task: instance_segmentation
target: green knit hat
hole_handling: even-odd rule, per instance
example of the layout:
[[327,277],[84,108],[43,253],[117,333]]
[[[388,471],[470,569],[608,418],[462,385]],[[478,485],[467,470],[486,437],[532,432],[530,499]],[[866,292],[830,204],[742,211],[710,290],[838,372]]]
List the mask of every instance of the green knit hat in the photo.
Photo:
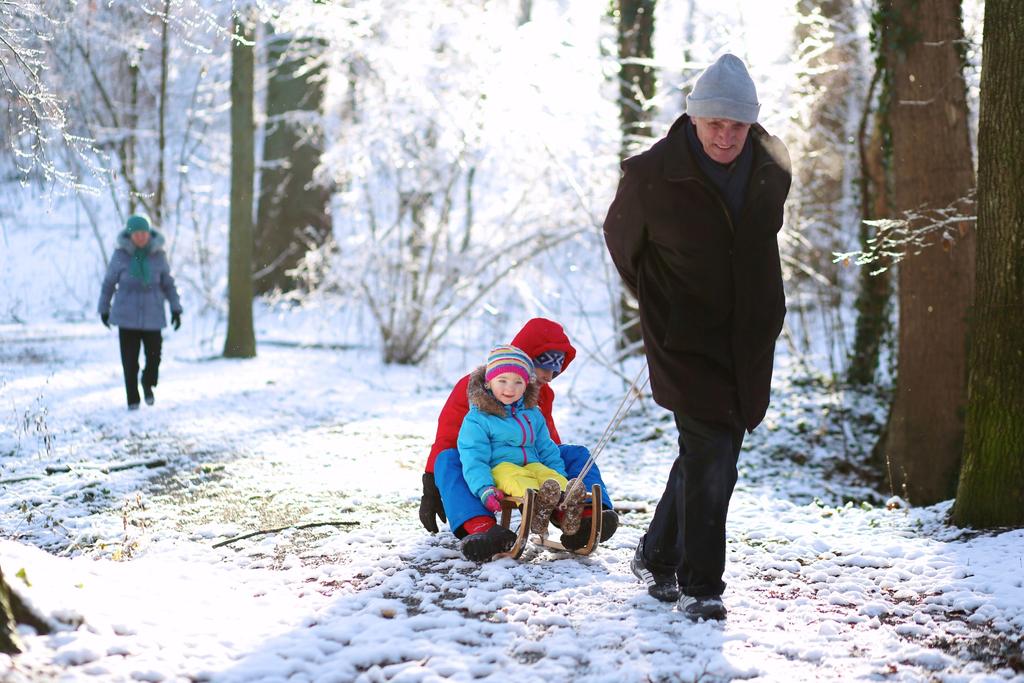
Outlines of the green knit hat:
[[146,216],[137,214],[132,214],[127,220],[125,226],[125,232],[129,234],[140,231],[151,231],[150,222]]

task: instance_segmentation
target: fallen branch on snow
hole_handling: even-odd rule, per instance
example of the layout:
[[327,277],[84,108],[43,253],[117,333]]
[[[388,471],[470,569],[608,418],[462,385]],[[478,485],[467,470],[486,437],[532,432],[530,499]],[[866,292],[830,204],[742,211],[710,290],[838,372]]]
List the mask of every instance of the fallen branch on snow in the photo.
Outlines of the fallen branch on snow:
[[[67,473],[77,470],[97,470],[103,473],[107,473],[125,470],[137,467],[155,468],[168,465],[165,459],[159,459],[112,464],[78,464],[73,466],[68,464],[52,465],[45,466],[44,471],[47,476],[60,473]],[[0,485],[5,485],[32,480],[43,479],[43,474],[33,474],[0,480]]]
[[91,469],[98,470],[103,473],[107,473],[139,467],[153,468],[166,466],[167,462],[161,458],[148,460],[127,462],[114,464],[81,464],[73,466],[64,464],[47,466],[45,469],[46,474],[65,473],[78,469]]
[[42,479],[42,475],[34,474],[30,475],[5,479],[0,480],[0,485],[6,485],[19,482],[31,480]]
[[289,529],[303,529],[324,526],[337,526],[358,525],[359,521],[329,521],[325,522],[318,522],[296,525],[289,525],[281,527],[254,531],[215,543],[212,547],[217,548],[241,540],[260,535],[276,533]]

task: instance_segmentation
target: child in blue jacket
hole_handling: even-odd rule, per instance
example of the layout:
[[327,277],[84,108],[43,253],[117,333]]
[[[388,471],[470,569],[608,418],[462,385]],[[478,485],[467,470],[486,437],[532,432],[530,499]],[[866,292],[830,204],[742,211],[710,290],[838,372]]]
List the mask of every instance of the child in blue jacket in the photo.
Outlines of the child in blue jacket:
[[[552,513],[568,485],[563,459],[557,446],[551,438],[543,414],[537,406],[539,386],[534,376],[533,362],[526,353],[514,346],[497,346],[489,352],[486,364],[471,373],[467,390],[470,407],[460,429],[457,444],[466,483],[489,511],[498,512],[503,495],[524,496],[528,489],[536,489],[536,508],[531,525],[533,533],[545,533]],[[564,510],[559,518],[563,532],[570,534],[579,529],[584,488],[576,485],[565,499]]]

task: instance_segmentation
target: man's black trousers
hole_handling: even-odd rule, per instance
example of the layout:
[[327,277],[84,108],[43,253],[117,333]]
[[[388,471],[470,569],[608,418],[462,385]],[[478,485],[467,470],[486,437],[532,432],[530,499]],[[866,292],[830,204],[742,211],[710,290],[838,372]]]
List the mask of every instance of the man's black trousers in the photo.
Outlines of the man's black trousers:
[[139,358],[140,346],[144,347],[145,365],[141,380],[144,387],[153,387],[157,385],[159,368],[161,357],[162,339],[161,330],[136,330],[119,327],[120,351],[126,389],[127,403],[131,405],[140,403],[139,384]]
[[644,560],[653,568],[676,573],[681,591],[685,594],[697,597],[721,595],[726,587],[723,580],[726,552],[726,519],[730,501],[737,479],[737,462],[744,435],[743,426],[701,421],[676,413],[675,418],[679,433],[679,455],[673,464],[665,490],[658,504],[643,543]]

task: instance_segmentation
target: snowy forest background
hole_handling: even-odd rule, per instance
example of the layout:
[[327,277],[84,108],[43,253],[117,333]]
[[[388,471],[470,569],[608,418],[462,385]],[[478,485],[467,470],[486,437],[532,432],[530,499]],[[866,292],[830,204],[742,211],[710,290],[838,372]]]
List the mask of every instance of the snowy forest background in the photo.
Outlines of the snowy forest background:
[[[758,87],[764,128],[785,141],[793,160],[794,182],[780,239],[789,313],[780,346],[782,377],[816,396],[825,417],[800,423],[799,434],[835,428],[842,444],[829,469],[857,492],[849,500],[927,506],[955,498],[961,478],[969,374],[968,323],[975,295],[986,172],[980,128],[984,2],[936,0],[706,2],[702,0],[272,1],[141,0],[137,2],[0,2],[0,320],[4,344],[42,334],[45,345],[86,324],[99,326],[94,304],[115,235],[131,212],[147,213],[164,236],[187,322],[172,343],[198,358],[259,355],[269,347],[356,351],[372,373],[408,366],[448,383],[527,318],[540,315],[564,322],[590,371],[615,378],[614,395],[625,393],[638,368],[634,311],[605,252],[600,226],[618,181],[618,161],[660,137],[683,110],[685,94],[703,68],[726,50],[744,58]],[[53,456],[54,416],[44,388],[5,395],[0,464]],[[975,513],[961,504],[959,523],[985,528],[1024,524],[1021,463],[1000,455],[1004,467],[979,464],[1007,486],[981,485],[979,496],[996,502]],[[1002,397],[996,432],[1011,432],[1001,453],[1018,453],[1024,410],[1019,391]],[[0,351],[0,386],[16,387],[24,354]],[[1000,244],[1020,250],[1019,201],[1002,204],[1009,225]],[[1020,148],[1020,131],[1008,122],[999,164]],[[1007,349],[1020,348],[1020,322],[1008,322],[1001,338]],[[587,401],[572,390],[593,380],[566,378],[567,399],[576,410]],[[1012,2],[995,3],[1008,25],[1018,21]],[[1000,366],[1010,387],[1022,374],[1017,364]],[[1020,58],[1020,35],[998,46]],[[1013,83],[1012,59],[999,62],[1001,78]]]
[[[620,37],[612,7],[596,7],[591,2],[257,3],[246,16],[255,39],[256,147],[255,262],[258,303],[279,310],[316,306],[338,344],[376,338],[387,361],[419,363],[451,333],[485,338],[495,316],[518,315],[523,306],[546,307],[555,318],[616,307],[618,284],[605,256],[599,227],[618,178],[618,159],[661,135],[682,111],[685,93],[702,68],[725,50],[745,58],[759,87],[765,128],[787,141],[798,175],[782,236],[791,316],[785,339],[818,371],[838,380],[848,371],[858,270],[835,264],[835,253],[860,249],[862,161],[858,156],[866,115],[874,106],[871,6],[863,3],[739,3],[705,8],[696,2],[623,3],[641,14],[631,36]],[[148,213],[168,238],[168,251],[192,316],[209,324],[196,337],[218,351],[226,328],[230,158],[231,8],[215,2],[35,3],[5,8],[8,39],[27,72],[8,69],[13,107],[8,108],[4,232],[3,320],[16,323],[48,315],[75,321],[93,315],[95,287],[111,248],[111,236],[133,210]],[[27,215],[75,244],[54,262],[58,287],[32,286],[42,273],[17,269],[19,240],[45,242],[38,233],[20,234]],[[980,57],[980,5],[965,5],[965,72],[971,116],[976,118]],[[616,356],[613,331],[603,328],[590,343],[610,361]],[[621,97],[619,72],[637,66],[642,74]],[[284,186],[290,201],[283,207],[269,196]],[[892,364],[884,359],[876,365],[884,381]]]

